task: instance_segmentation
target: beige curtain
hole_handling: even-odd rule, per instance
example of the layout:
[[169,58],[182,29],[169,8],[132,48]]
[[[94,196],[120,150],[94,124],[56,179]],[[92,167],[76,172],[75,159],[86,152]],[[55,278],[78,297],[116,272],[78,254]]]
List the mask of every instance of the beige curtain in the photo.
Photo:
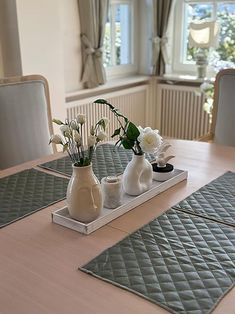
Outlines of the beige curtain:
[[172,5],[173,0],[153,0],[153,75],[163,75],[165,72],[165,65],[168,61],[167,52],[167,43],[168,39],[166,36],[166,34],[168,23],[170,12]]
[[80,18],[81,32],[82,54],[83,64],[82,79],[85,88],[93,88],[105,83],[106,81],[106,77],[105,70],[103,64],[103,43],[105,28],[105,24],[107,19],[109,0],[78,0],[78,5]]

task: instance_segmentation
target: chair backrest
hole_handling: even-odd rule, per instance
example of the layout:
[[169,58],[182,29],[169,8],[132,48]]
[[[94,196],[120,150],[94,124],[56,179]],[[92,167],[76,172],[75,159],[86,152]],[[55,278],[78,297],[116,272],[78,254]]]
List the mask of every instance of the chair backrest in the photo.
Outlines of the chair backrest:
[[53,132],[51,119],[51,115],[48,84],[46,79],[39,75],[30,75],[28,76],[6,78],[0,79],[0,169],[6,168],[53,153],[52,147],[48,145],[50,136]]
[[214,138],[214,142],[220,144],[232,146],[235,146],[235,69],[224,69],[219,72],[216,77],[215,83],[215,87],[213,109],[213,117],[211,130]]

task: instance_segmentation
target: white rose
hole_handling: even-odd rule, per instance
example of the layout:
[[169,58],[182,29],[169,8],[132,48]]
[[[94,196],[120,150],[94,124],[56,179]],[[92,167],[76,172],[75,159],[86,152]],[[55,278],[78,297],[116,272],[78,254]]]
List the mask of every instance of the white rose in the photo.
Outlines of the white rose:
[[107,134],[103,131],[99,131],[97,135],[98,140],[101,141],[105,140],[107,138]]
[[88,137],[88,147],[91,147],[95,145],[96,143],[96,137],[91,135],[91,136]]
[[81,136],[78,131],[75,131],[74,133],[74,137],[75,143],[76,141],[79,145],[81,142]]
[[52,135],[50,139],[50,143],[58,144],[62,144],[62,139],[60,135],[56,134],[57,135]]
[[77,123],[82,124],[84,124],[86,121],[86,115],[84,114],[80,114],[76,117]]
[[150,127],[143,129],[140,132],[140,134],[137,139],[141,148],[143,152],[148,153],[154,153],[156,150],[160,145],[162,141],[162,137],[159,135],[159,131],[157,130],[152,130]]

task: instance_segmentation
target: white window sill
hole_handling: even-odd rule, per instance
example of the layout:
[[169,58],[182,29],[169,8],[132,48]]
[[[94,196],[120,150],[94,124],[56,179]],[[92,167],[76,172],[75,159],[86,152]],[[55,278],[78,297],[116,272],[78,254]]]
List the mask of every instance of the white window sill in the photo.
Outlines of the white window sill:
[[204,82],[214,82],[215,78],[211,77],[212,78],[207,77],[203,78],[197,78],[197,76],[189,75],[168,74],[167,74],[166,74],[162,76],[157,76],[158,80],[171,83],[173,84],[176,83],[195,84],[199,85]]
[[103,94],[108,93],[122,89],[125,89],[136,86],[143,85],[149,82],[150,76],[146,76],[137,75],[128,77],[109,80],[106,84],[100,86],[92,89],[85,89],[77,91],[71,93],[67,93],[65,98],[66,102],[66,103],[91,97],[97,96]]

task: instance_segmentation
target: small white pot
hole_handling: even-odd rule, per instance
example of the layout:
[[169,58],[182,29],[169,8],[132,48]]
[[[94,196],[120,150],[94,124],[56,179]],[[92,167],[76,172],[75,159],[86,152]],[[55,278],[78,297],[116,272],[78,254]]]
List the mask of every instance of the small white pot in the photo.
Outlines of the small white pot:
[[174,167],[170,164],[166,164],[166,167],[157,167],[157,164],[152,164],[153,170],[153,179],[157,181],[162,182],[168,180],[172,177],[173,177],[174,173]]

